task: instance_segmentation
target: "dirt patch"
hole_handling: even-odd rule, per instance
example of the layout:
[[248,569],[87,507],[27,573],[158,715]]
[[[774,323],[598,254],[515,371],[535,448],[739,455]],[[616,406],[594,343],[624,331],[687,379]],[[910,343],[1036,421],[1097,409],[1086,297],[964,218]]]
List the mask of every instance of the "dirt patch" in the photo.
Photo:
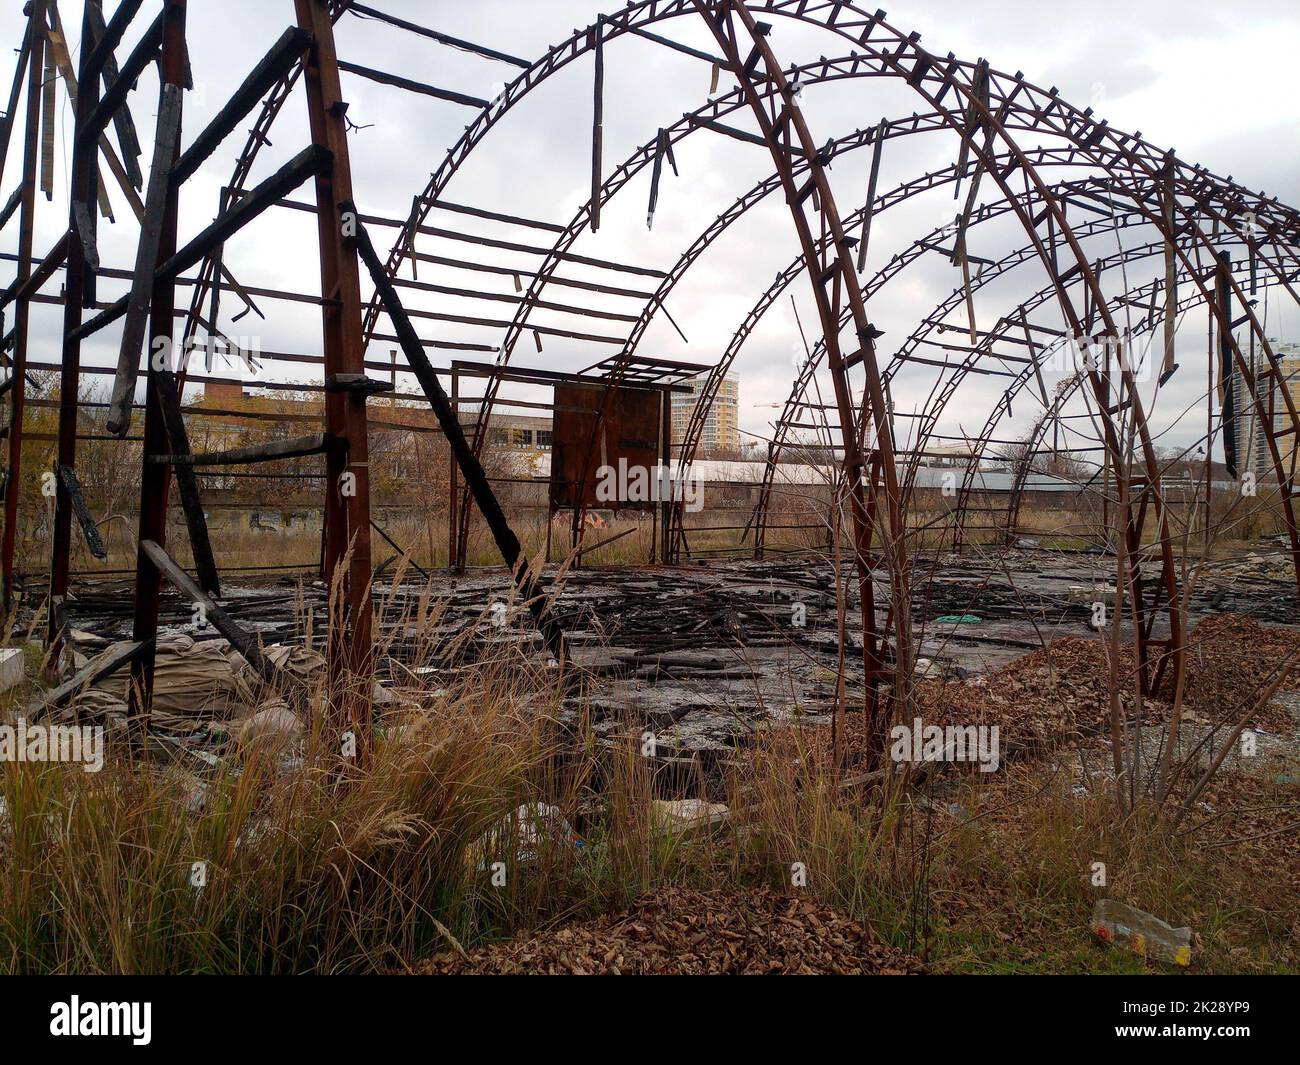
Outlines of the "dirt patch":
[[566,925],[545,933],[473,951],[467,959],[456,953],[441,954],[416,967],[420,974],[686,975],[725,974],[908,974],[920,970],[915,961],[879,941],[868,929],[806,896],[782,895],[765,888],[725,893],[666,888],[642,898],[626,913]]

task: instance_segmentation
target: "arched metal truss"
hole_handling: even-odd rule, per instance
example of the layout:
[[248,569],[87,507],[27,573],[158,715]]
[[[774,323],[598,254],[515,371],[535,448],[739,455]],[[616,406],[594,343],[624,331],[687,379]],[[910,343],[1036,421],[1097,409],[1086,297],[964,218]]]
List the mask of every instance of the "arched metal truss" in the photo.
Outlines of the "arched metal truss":
[[[179,316],[183,340],[222,335],[222,293],[233,292],[244,304],[234,321],[271,299],[310,299],[323,307],[326,381],[326,443],[331,482],[348,473],[360,478],[360,496],[327,492],[326,561],[346,587],[353,636],[330,654],[333,673],[367,672],[370,639],[364,601],[370,576],[365,415],[367,344],[396,337],[450,437],[437,376],[420,347],[467,348],[496,355],[470,439],[457,455],[467,480],[451,534],[463,559],[471,501],[496,506],[477,467],[506,369],[539,310],[629,323],[610,362],[596,427],[669,299],[721,240],[779,190],[800,252],[755,301],[706,377],[678,448],[679,477],[693,464],[722,382],[767,313],[806,273],[818,325],[774,428],[751,522],[756,556],[765,551],[778,464],[810,410],[837,434],[862,609],[864,682],[878,731],[887,718],[884,687],[905,688],[910,671],[910,510],[922,464],[965,385],[977,379],[1005,381],[969,445],[949,519],[950,543],[959,550],[986,532],[1013,542],[1023,497],[1049,431],[1060,432],[1067,403],[1083,405],[1074,434],[1100,456],[1125,562],[1124,590],[1146,686],[1182,669],[1179,568],[1149,411],[1170,375],[1175,318],[1202,306],[1217,332],[1221,374],[1235,374],[1248,393],[1262,434],[1300,586],[1300,542],[1294,498],[1300,415],[1253,298],[1268,290],[1300,302],[1300,212],[1172,155],[989,63],[931,54],[876,12],[844,0],[639,0],[576,31],[532,62],[444,36],[347,0],[294,0],[298,38],[280,42],[229,107],[256,116],[218,205],[225,220],[265,189],[245,187],[297,87],[306,92],[312,144],[330,157],[311,172],[318,213],[323,288],[313,297],[243,287],[226,262],[220,225],[191,262],[189,311],[172,315],[175,276],[154,297],[154,333]],[[429,221],[463,166],[532,92],[590,54],[601,69],[622,39],[651,42],[709,65],[735,83],[659,129],[614,170],[603,170],[597,119],[591,198],[568,220],[543,225],[553,238],[505,324],[462,315],[447,319],[504,331],[481,344],[421,339],[409,319],[440,317],[402,308],[398,290],[444,291],[413,276],[421,239],[443,234]],[[583,309],[547,299],[579,242],[598,226],[602,208],[691,134],[736,134],[768,149],[773,170],[717,216],[657,278],[635,316]],[[476,109],[429,177],[381,258],[367,237],[338,237],[352,200],[341,70]],[[18,304],[11,368],[10,478],[19,474],[27,305],[58,268],[68,271],[66,328],[59,468],[75,468],[75,401],[81,337],[113,320],[111,306],[83,324],[80,306],[97,307],[75,209],[63,245],[35,265],[31,245],[32,198],[20,198],[19,276],[0,302]],[[520,69],[494,100],[485,101],[338,61],[332,42],[346,35],[350,11]],[[155,469],[148,466],[140,541],[161,545],[167,481],[176,472],[193,540],[207,536],[183,455],[183,422],[153,390],[176,387],[149,370],[145,438]],[[843,135],[814,134],[800,101],[805,87],[871,83],[907,88],[919,109]],[[961,280],[881,362],[868,305],[920,265],[938,258],[958,269]],[[868,275],[866,237],[874,220],[914,198],[951,186],[959,209],[955,221],[919,236]],[[981,469],[1025,390],[1038,406],[1002,508],[976,507]],[[875,171],[885,144],[921,136],[957,145],[955,162],[875,193]],[[184,1],[162,0],[156,39],[147,37],[122,66],[135,79],[157,56],[173,88],[184,83]],[[96,123],[99,73],[144,0],[121,0],[82,69],[95,87],[79,97],[77,128]],[[50,593],[52,641],[61,630],[74,490],[60,481]],[[871,193],[861,209],[841,212],[829,167],[860,148],[873,152]],[[785,67],[774,29],[787,23],[833,36],[843,55]],[[981,327],[973,302],[1001,280],[1039,270],[1047,282]],[[136,589],[141,643],[156,629],[158,584],[166,566],[142,546]],[[1160,380],[1152,385],[1135,374],[1133,340],[1164,327]],[[1083,363],[1049,395],[1042,366],[1068,345],[1107,353]],[[892,401],[912,369],[933,378],[905,434]],[[971,240],[1000,226],[1014,228],[1019,244],[993,261],[971,255]],[[92,150],[73,158],[73,208],[93,200]],[[705,51],[662,35],[678,20],[709,29],[716,51]],[[34,3],[22,62],[40,51],[47,0]],[[493,526],[505,557],[527,589],[517,540]],[[25,179],[32,173],[38,110],[29,98]],[[1162,258],[1162,277],[1130,285],[1127,270]],[[13,503],[6,498],[5,591],[11,587]],[[668,558],[682,550],[683,512],[673,508]],[[362,303],[358,254],[371,273],[375,294]],[[95,37],[99,0],[86,0],[84,33]],[[120,108],[130,90],[125,77],[105,88]],[[575,547],[584,529],[581,503],[572,514]],[[877,610],[877,579],[887,584],[887,606]],[[756,134],[725,126],[726,120],[752,123]],[[1112,235],[1117,246],[1100,254],[1093,245]],[[135,668],[147,686],[147,651]],[[198,582],[215,592],[215,568]],[[829,403],[817,374],[829,374]]]

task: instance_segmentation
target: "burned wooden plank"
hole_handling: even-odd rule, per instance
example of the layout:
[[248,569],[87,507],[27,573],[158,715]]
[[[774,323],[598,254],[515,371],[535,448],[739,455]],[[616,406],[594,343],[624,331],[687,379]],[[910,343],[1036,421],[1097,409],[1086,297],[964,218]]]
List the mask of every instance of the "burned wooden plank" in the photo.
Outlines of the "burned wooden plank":
[[0,230],[4,227],[17,210],[21,203],[24,188],[20,185],[13,193],[0,211]]
[[20,285],[17,280],[0,294],[0,311],[16,299],[24,298],[36,292],[63,264],[66,258],[69,236],[66,229],[51,250],[31,273],[28,279]]
[[381,528],[372,518],[370,522],[371,526],[380,536],[388,544],[427,580],[432,580],[432,576],[415,562],[412,556]]
[[287,28],[271,49],[254,68],[217,114],[176,162],[172,175],[177,185],[187,180],[256,105],[284,76],[300,58],[311,42],[311,34],[298,27]]
[[[162,18],[160,14],[138,43],[117,75],[107,87],[103,96],[78,134],[78,138],[88,141],[97,140],[111,120],[118,124],[118,133],[125,160],[132,160],[127,143],[123,143],[123,125],[128,122],[132,131],[126,139],[134,143],[135,155],[139,154],[138,140],[134,135],[134,124],[130,123],[129,112],[124,110],[126,101],[136,82],[150,63],[155,61],[160,51],[162,34]],[[138,189],[143,182],[143,174],[137,182],[138,167],[136,163],[129,176]]]
[[393,383],[374,379],[363,373],[337,373],[326,376],[324,388],[327,393],[361,394],[366,396],[394,391]]
[[[707,129],[743,142],[767,148],[767,143],[761,136],[709,119],[704,118],[697,115],[689,115],[688,119],[691,125]],[[791,145],[789,149],[796,157],[801,157],[805,154],[802,148],[797,145]]]
[[[212,596],[220,596],[220,584],[196,475],[192,466],[179,464],[175,471],[179,497],[186,522],[196,569],[201,587]],[[155,370],[155,385],[171,453],[185,455],[191,452],[188,436],[180,406],[180,398],[174,374],[168,369]]]
[[1165,299],[1163,329],[1163,339],[1164,351],[1159,382],[1162,386],[1171,378],[1178,368],[1175,358],[1175,345],[1177,326],[1177,277],[1176,252],[1174,232],[1176,202],[1173,184],[1173,157],[1166,161],[1160,184],[1161,211],[1164,224],[1164,293]]
[[[138,165],[141,149],[129,108],[126,104],[126,96],[138,77],[143,67],[129,73],[124,80],[112,50],[104,58],[101,71],[106,91],[98,106],[103,106],[105,97],[116,97],[110,112],[118,138],[119,145],[129,181],[137,190],[143,186],[143,176]],[[95,45],[107,36],[101,4],[94,2],[89,5],[90,27]],[[161,14],[155,22],[161,31]]]
[[87,203],[80,200],[73,200],[72,211],[76,223],[77,237],[81,244],[87,268],[92,272],[99,269],[96,228],[93,216]]
[[863,217],[862,233],[857,258],[857,269],[860,273],[865,269],[876,195],[883,143],[888,119],[882,118],[876,129],[873,140],[873,152]]
[[165,85],[159,110],[154,151],[132,283],[126,308],[126,320],[123,330],[107,421],[108,432],[125,437],[130,427],[141,352],[149,319],[151,300],[171,185],[170,174],[179,136],[183,90],[173,85]]
[[[78,77],[73,65],[65,37],[60,26],[43,27],[48,46],[47,56],[52,57],[70,98],[74,105],[78,97]],[[100,146],[105,158],[134,209],[138,200],[119,159],[106,137],[101,134]],[[114,220],[111,202],[96,167],[91,171],[95,179],[92,183],[103,217]],[[87,280],[86,290],[88,294],[93,293],[93,276]],[[47,74],[47,82],[54,83],[53,70]],[[51,11],[57,15],[57,8],[52,6]],[[96,70],[95,77],[97,83],[99,75]],[[90,93],[92,99],[95,95],[93,89]]]
[[55,119],[57,104],[57,79],[55,69],[55,60],[50,47],[44,50],[44,82],[42,91],[41,144],[41,163],[40,188],[48,200],[53,198],[55,129]]
[[478,55],[484,58],[509,64],[527,70],[533,65],[527,60],[461,39],[447,35],[358,3],[351,3],[346,10],[356,16],[374,19],[456,49]]
[[265,681],[275,684],[281,675],[263,653],[258,639],[239,625],[206,593],[194,581],[158,543],[144,538],[139,544],[140,548],[168,582],[202,608],[205,620],[215,628]]
[[442,88],[350,62],[339,60],[337,65],[340,71],[351,73],[377,83],[388,85],[412,92],[474,108],[487,108],[490,101],[452,90]]
[[604,70],[603,34],[603,19],[598,17],[594,30],[594,47],[593,111],[590,215],[592,232],[598,231],[600,226],[601,192],[602,184],[603,122]]
[[332,154],[326,147],[313,144],[298,154],[275,173],[249,192],[233,207],[225,212],[159,268],[157,280],[171,280],[199,262],[207,252],[230,237],[308,179],[326,171],[331,164]]
[[113,16],[98,38],[89,57],[85,61],[85,71],[89,76],[100,77],[108,60],[114,53],[128,27],[143,4],[143,0],[120,0]]
[[94,557],[101,561],[107,561],[107,553],[85,499],[79,480],[71,467],[64,465],[56,465],[57,475],[71,501],[74,513],[80,526],[87,546]]
[[322,432],[288,440],[273,441],[213,453],[149,455],[146,460],[151,463],[179,466],[206,466],[237,465],[299,457],[324,453],[330,445],[330,437]]
[[18,105],[31,53],[33,36],[35,29],[34,20],[29,15],[18,53],[6,109],[0,120],[0,174],[3,173],[13,128],[18,110]]
[[666,131],[661,127],[658,131],[650,186],[649,199],[647,211],[647,228],[652,229],[654,216],[658,201],[661,176],[667,138]]
[[557,661],[564,661],[565,647],[563,634],[552,615],[543,584],[532,573],[517,536],[511,528],[478,459],[466,440],[465,433],[408,317],[353,203],[345,200],[340,206],[350,242],[354,244],[369,273],[391,321],[411,371],[416,377],[432,407],[466,483],[492,534],[512,578],[524,599],[548,648]]
[[96,684],[138,659],[145,651],[153,646],[154,640],[120,644],[92,660],[63,684],[40,695],[27,705],[26,714],[29,719],[34,719],[52,710],[64,706],[83,690]]

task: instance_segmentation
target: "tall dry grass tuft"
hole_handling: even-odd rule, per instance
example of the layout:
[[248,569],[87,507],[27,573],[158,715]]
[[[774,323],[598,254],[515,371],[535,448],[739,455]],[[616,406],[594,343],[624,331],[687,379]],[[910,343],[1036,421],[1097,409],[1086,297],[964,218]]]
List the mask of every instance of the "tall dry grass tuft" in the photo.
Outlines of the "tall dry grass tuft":
[[101,773],[66,765],[8,762],[0,766],[0,793],[6,802],[0,830],[0,969],[16,972],[333,972],[367,970],[444,945],[457,933],[479,935],[473,899],[480,889],[473,847],[520,805],[561,798],[553,771],[559,746],[554,714],[555,695],[508,663],[486,663],[425,706],[389,710],[375,734],[366,771],[341,776],[335,741],[327,738],[319,699],[301,749],[270,742],[241,748],[215,769],[182,760],[132,761],[126,749],[112,750]]

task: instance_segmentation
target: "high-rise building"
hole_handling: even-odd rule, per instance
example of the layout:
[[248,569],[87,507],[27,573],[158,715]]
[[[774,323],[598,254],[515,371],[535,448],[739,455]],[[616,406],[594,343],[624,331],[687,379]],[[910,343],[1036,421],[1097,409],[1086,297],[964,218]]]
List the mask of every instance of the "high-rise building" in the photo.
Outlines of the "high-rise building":
[[[1239,474],[1251,473],[1258,479],[1272,479],[1273,467],[1265,433],[1261,429],[1258,412],[1240,371],[1234,368],[1233,379],[1233,400],[1236,411],[1236,433]],[[1294,405],[1300,408],[1300,343],[1292,342],[1285,343],[1270,339],[1269,343],[1279,362],[1283,383],[1256,373],[1256,390],[1265,409],[1271,411],[1275,434],[1287,427],[1286,404],[1280,393],[1282,388],[1288,389]],[[1279,446],[1284,468],[1294,484],[1299,472],[1296,454],[1297,438],[1295,434],[1279,437]],[[1256,350],[1256,366],[1264,365],[1263,354]],[[1245,357],[1250,359],[1249,350],[1242,350]],[[1273,395],[1269,395],[1271,382]]]
[[[740,451],[740,437],[738,428],[739,386],[738,378],[728,374],[721,383],[716,397],[705,419],[699,446],[702,451]],[[698,403],[708,374],[700,374],[679,382],[692,390],[688,393],[672,393],[672,435],[675,443],[684,439],[689,421]]]

